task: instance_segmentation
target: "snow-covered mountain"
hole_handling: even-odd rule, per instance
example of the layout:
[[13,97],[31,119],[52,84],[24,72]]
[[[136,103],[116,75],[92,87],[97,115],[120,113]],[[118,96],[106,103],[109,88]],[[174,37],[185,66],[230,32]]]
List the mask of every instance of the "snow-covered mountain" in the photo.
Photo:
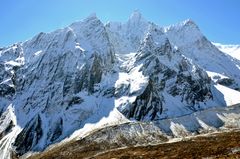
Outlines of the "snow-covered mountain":
[[[177,134],[176,129],[185,129],[184,122],[176,120],[200,111],[207,112],[199,115],[201,119],[192,121],[189,131],[223,126],[214,118],[217,112],[230,112],[236,115],[225,115],[225,118],[229,118],[233,121],[239,118],[238,111],[229,110],[228,106],[240,103],[240,61],[218,50],[201,32],[197,25],[191,19],[169,27],[162,27],[145,20],[139,12],[134,12],[126,23],[110,22],[104,25],[94,14],[79,22],[74,23],[65,28],[49,33],[40,33],[28,41],[19,43],[0,49],[0,150],[1,158],[10,158],[13,150],[16,155],[22,155],[30,151],[42,151],[49,145],[60,141],[72,135],[71,139],[75,137],[82,137],[99,128],[127,123],[144,122],[154,122],[154,126],[145,126],[146,128],[153,127],[155,133]],[[143,130],[133,126],[134,131],[127,135],[130,139],[136,133],[142,134]],[[228,123],[228,119],[224,119],[222,122]],[[116,130],[123,132],[122,127]],[[167,122],[178,123],[174,125]],[[184,124],[179,127],[180,123]]]

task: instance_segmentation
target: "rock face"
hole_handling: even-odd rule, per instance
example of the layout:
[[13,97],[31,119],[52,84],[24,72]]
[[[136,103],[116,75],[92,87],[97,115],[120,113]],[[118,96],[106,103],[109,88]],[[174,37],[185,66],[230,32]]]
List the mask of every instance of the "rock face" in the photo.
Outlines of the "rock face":
[[[16,155],[22,155],[30,151],[43,151],[48,145],[58,142],[71,135],[74,131],[79,130],[81,135],[99,127],[126,122],[131,122],[136,120],[146,122],[156,121],[178,117],[215,106],[225,106],[229,103],[234,104],[238,102],[237,97],[240,93],[231,89],[240,86],[240,70],[237,66],[240,62],[236,60],[231,61],[231,57],[226,56],[210,43],[201,33],[196,24],[189,20],[180,24],[166,28],[160,27],[145,20],[140,13],[134,12],[126,23],[116,23],[111,22],[105,25],[94,15],[90,16],[82,21],[76,22],[65,28],[49,33],[40,33],[30,40],[0,49],[0,146],[0,154],[5,158],[9,158],[11,151],[15,151]],[[217,88],[219,84],[225,85],[224,89],[234,93],[234,97]],[[217,82],[208,72],[213,72],[219,76]],[[209,52],[210,58],[205,58]],[[223,68],[222,63],[227,64]],[[221,61],[213,60],[216,58]],[[137,136],[133,134],[129,136]]]
[[158,120],[164,118],[166,118],[170,115],[165,104],[169,99],[167,99],[169,95],[180,99],[185,108],[195,111],[201,109],[201,104],[210,100],[213,98],[211,91],[211,80],[205,72],[197,66],[193,64],[187,59],[177,50],[172,47],[168,39],[162,31],[156,27],[152,26],[151,30],[149,32],[146,36],[136,56],[136,60],[135,64],[137,65],[141,64],[139,71],[142,71],[144,76],[148,76],[149,80],[145,89],[142,94],[138,95],[133,103],[128,107],[123,107],[122,112],[129,118],[134,118],[137,120]]
[[18,135],[14,144],[15,147],[16,145],[16,151],[17,151],[19,155],[21,155],[30,150],[34,150],[35,145],[37,145],[38,144],[43,132],[42,131],[41,125],[42,122],[40,117],[39,115],[27,123],[25,127]]

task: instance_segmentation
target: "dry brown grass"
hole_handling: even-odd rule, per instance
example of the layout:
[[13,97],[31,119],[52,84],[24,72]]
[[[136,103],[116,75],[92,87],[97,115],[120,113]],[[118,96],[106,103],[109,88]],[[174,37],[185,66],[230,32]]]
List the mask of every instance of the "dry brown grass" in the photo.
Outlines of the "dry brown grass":
[[138,159],[142,158],[146,159],[167,158],[203,158],[207,157],[218,158],[240,158],[240,131],[236,131],[232,132],[228,132],[218,133],[213,135],[207,136],[203,136],[195,137],[191,139],[183,141],[172,143],[168,143],[151,146],[128,147],[128,148],[113,150],[103,153],[102,152],[111,147],[106,143],[100,145],[96,143],[84,143],[84,140],[80,141],[71,142],[61,146],[37,155],[30,157],[36,159],[56,159],[54,158],[63,159],[76,159],[87,158],[106,159],[110,158],[125,159]]
[[111,151],[97,156],[96,158],[100,159],[104,159],[113,157],[118,158],[130,158],[128,159],[139,158],[202,158],[206,157],[219,158],[240,158],[240,132],[234,132],[230,133],[224,133],[209,137],[198,137],[190,140],[173,143],[169,143],[152,146],[148,146],[132,147],[125,149]]

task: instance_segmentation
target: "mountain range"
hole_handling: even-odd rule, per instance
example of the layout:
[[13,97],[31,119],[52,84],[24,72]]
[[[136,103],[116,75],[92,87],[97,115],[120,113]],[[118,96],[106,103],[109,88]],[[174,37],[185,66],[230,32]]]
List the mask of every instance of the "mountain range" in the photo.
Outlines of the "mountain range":
[[112,149],[132,145],[155,144],[172,140],[180,137],[239,128],[240,124],[240,46],[224,45],[210,42],[201,32],[198,26],[190,19],[171,26],[163,27],[148,21],[138,12],[134,12],[126,23],[110,22],[103,24],[94,13],[82,21],[75,22],[64,28],[48,33],[41,32],[29,40],[0,48],[0,154],[3,159],[19,156],[28,157],[31,153],[45,150],[47,147],[77,141],[84,141],[84,143],[108,143]]

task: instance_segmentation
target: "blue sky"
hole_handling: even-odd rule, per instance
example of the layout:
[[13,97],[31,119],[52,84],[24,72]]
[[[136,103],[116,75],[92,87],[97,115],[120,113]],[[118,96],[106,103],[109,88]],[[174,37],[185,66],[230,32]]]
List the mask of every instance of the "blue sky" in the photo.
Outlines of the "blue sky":
[[83,19],[95,11],[97,15],[104,23],[110,20],[113,21],[126,21],[130,15],[135,10],[139,10],[147,20],[151,21],[163,26],[173,24],[190,18],[197,23],[201,30],[208,39],[212,41],[228,44],[240,44],[240,0],[38,0],[0,0],[0,47],[9,45],[21,41],[29,39],[39,32],[49,32],[59,28],[65,27],[75,21]]

